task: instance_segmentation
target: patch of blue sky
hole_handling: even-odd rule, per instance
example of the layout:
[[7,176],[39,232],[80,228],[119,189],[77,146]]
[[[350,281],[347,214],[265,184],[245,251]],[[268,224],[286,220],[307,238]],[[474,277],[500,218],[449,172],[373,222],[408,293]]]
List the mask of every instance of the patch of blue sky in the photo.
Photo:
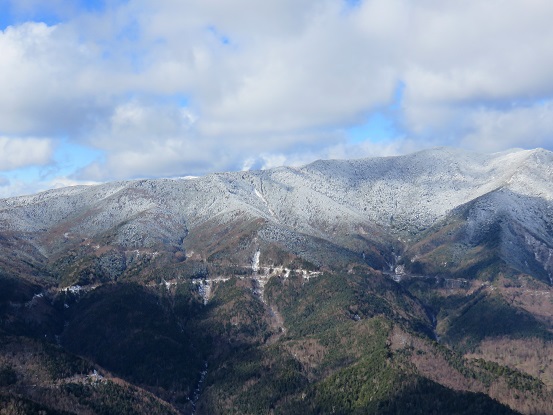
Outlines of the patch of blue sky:
[[395,88],[393,95],[393,102],[388,108],[393,111],[397,111],[401,110],[401,107],[406,87],[405,83],[402,81],[398,81]]
[[28,166],[30,167],[21,168],[14,170],[3,172],[1,175],[9,181],[21,181],[31,183],[40,181],[42,176],[41,172],[43,167],[35,166]]
[[178,92],[163,94],[143,93],[129,92],[121,96],[122,101],[127,102],[137,102],[146,105],[150,105],[166,107],[173,107],[186,108],[190,107],[191,99],[187,93],[182,92]]
[[122,29],[117,35],[117,40],[124,40],[134,42],[139,40],[141,35],[141,28],[139,22],[134,19],[125,25]]
[[55,25],[66,20],[75,14],[90,13],[102,13],[109,7],[125,3],[129,0],[67,0],[54,4],[47,1],[42,2],[36,1],[30,4],[17,4],[18,0],[0,0],[0,31],[11,25],[17,25],[29,21],[45,23],[50,26]]
[[6,177],[6,175],[2,173],[0,173],[0,189],[3,187],[8,186],[10,183],[10,181],[8,177]]
[[[132,68],[132,72],[135,74],[139,74],[145,71],[146,70],[148,65],[145,62],[144,55],[140,52],[135,51],[129,53],[129,61]],[[112,58],[112,54],[110,58]]]
[[347,7],[352,8],[358,7],[362,2],[362,0],[344,0]]
[[525,99],[518,99],[513,101],[509,101],[504,104],[503,107],[497,105],[493,108],[500,109],[528,108],[537,108],[549,106],[553,103],[553,96],[548,96],[546,97],[532,97]]
[[102,161],[105,157],[104,152],[99,150],[70,142],[68,139],[62,139],[56,147],[52,161],[46,165],[37,165],[19,168],[13,170],[0,172],[1,176],[10,181],[21,181],[30,183],[48,180],[52,179],[58,176],[69,176],[75,171],[95,161]]
[[105,156],[104,152],[93,148],[70,142],[69,140],[65,139],[57,146],[54,155],[54,164],[47,174],[53,176],[68,176],[73,172],[82,168],[93,162],[103,160]]
[[226,35],[220,32],[218,28],[212,25],[209,25],[207,29],[209,33],[211,33],[221,44],[226,45],[230,45],[231,41],[231,39]]
[[3,30],[10,26],[16,26],[29,21],[45,23],[50,26],[54,25],[60,22],[59,16],[56,12],[45,5],[40,5],[33,9],[17,7],[13,5],[14,2],[7,0],[0,0],[0,29]]
[[364,123],[353,126],[345,131],[350,142],[357,143],[368,140],[374,142],[379,142],[396,139],[401,134],[399,126],[399,119],[401,115],[402,104],[405,88],[405,84],[399,81],[394,90],[391,104],[379,110],[377,110],[369,114]]
[[81,5],[82,9],[83,9],[89,12],[101,12],[105,10],[106,6],[106,0],[81,0],[76,2]]
[[542,98],[535,101],[535,105],[538,107],[542,107],[552,103],[552,99],[550,98]]
[[363,1],[364,0],[342,0],[342,13],[343,15],[347,15],[356,11],[358,10],[361,5]]
[[0,30],[4,30],[7,27],[13,23],[12,13],[11,6],[10,2],[5,0],[0,0]]
[[365,123],[350,128],[346,131],[349,142],[357,143],[365,141],[380,142],[390,140],[397,138],[398,134],[394,119],[387,115],[381,112],[375,112],[370,115]]
[[159,98],[159,101],[168,105],[175,105],[181,108],[187,108],[190,104],[190,99],[188,95],[183,93],[173,93],[175,94],[171,94],[163,96]]

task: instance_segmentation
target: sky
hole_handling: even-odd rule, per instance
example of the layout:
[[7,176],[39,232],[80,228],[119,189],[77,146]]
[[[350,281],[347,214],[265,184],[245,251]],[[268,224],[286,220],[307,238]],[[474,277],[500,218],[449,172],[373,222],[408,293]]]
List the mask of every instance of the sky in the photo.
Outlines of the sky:
[[200,176],[215,172],[302,165],[318,159],[353,158],[397,155],[437,146],[453,146],[481,152],[494,152],[514,148],[553,148],[553,3],[549,0],[37,0],[0,0],[0,198],[26,194],[62,186],[142,178]]

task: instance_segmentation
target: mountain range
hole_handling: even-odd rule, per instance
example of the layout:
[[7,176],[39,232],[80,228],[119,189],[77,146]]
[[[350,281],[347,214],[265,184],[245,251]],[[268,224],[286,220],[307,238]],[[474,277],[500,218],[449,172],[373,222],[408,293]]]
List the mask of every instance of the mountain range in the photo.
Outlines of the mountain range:
[[553,414],[553,187],[553,153],[542,149],[511,151],[486,155],[446,147],[396,157],[318,161],[303,167],[214,174],[198,178],[139,180],[57,189],[33,195],[0,200],[0,401],[9,413],[137,413],[416,413],[457,414],[498,413]]

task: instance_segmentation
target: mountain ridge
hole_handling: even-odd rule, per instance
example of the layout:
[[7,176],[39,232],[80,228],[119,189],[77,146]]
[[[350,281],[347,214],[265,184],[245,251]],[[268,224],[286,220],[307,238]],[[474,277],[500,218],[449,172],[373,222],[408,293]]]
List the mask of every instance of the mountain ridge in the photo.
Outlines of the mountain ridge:
[[[479,217],[475,217],[476,227],[489,211],[504,210],[536,235],[545,227],[541,222],[527,213],[538,209],[538,215],[550,219],[550,204],[553,199],[553,192],[547,183],[553,182],[553,153],[541,149],[499,153],[494,155],[482,155],[444,148],[439,148],[403,156],[346,161],[318,161],[300,168],[278,168],[264,171],[219,173],[191,180],[158,179],[108,183],[103,185],[53,190],[35,195],[0,200],[0,229],[20,233],[53,231],[66,239],[80,235],[93,236],[118,227],[119,243],[125,246],[153,246],[162,240],[178,246],[190,229],[217,218],[218,223],[230,223],[238,217],[259,220],[277,227],[282,232],[291,232],[328,240],[345,237],[347,249],[357,249],[359,244],[352,245],[351,235],[388,234],[405,239],[411,233],[426,229],[459,207],[472,201],[480,200]],[[542,232],[539,239],[551,243],[553,236]],[[528,207],[524,198],[518,195],[538,198]],[[393,243],[388,236],[382,243]]]
[[[553,413],[547,403],[553,399],[553,321],[553,153],[542,149],[484,155],[456,149],[441,148],[388,158],[318,161],[302,167],[212,174],[202,178],[137,180],[54,190],[0,201],[0,402],[67,411],[78,401],[80,414],[115,408],[122,413],[146,413],[156,407],[162,413],[327,413],[338,407],[340,413],[373,413],[382,415],[419,409],[419,413]],[[36,373],[41,379],[39,392],[29,388],[29,375]],[[98,382],[96,372],[103,376],[100,389],[89,382]],[[25,350],[15,352],[17,343],[27,345]],[[64,370],[51,372],[59,364]]]

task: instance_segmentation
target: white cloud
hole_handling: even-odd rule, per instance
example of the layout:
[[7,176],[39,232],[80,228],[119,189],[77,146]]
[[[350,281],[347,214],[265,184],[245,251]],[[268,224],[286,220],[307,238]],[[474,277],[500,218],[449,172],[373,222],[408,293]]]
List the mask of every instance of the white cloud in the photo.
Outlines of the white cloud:
[[53,150],[53,144],[51,140],[42,138],[13,138],[0,136],[0,171],[8,171],[30,166],[35,165],[44,165],[51,162]]
[[[104,151],[106,158],[82,169],[75,177],[97,180],[137,177],[201,174],[218,170],[265,167],[280,163],[293,164],[325,157],[350,157],[394,154],[433,145],[450,144],[486,150],[539,145],[553,149],[549,134],[553,81],[553,55],[551,51],[553,4],[547,0],[469,0],[461,2],[450,0],[365,0],[352,9],[341,0],[235,0],[176,0],[109,2],[103,12],[81,13],[66,0],[54,0],[55,12],[64,16],[63,22],[53,26],[30,22],[6,28],[0,35],[0,136],[61,136]],[[390,142],[350,144],[343,131],[352,125],[364,123],[373,110],[391,106],[398,83],[405,85],[403,99],[395,113],[400,138]],[[27,12],[41,6],[37,0],[26,0],[17,7]]]
[[147,177],[179,176],[185,174],[205,174],[207,165],[213,171],[231,170],[257,168],[261,167],[259,153],[268,154],[272,152],[296,151],[298,146],[305,152],[315,153],[317,148],[325,143],[329,145],[340,140],[343,134],[337,132],[328,132],[280,135],[245,135],[239,139],[226,137],[222,137],[215,139],[201,135],[196,127],[196,116],[188,111],[170,106],[150,105],[134,101],[115,108],[108,125],[101,124],[90,133],[90,144],[102,149],[107,153],[105,160],[95,162],[77,172],[75,176],[79,179],[102,180]]
[[114,87],[120,78],[115,68],[105,68],[101,59],[102,50],[93,43],[79,42],[79,34],[68,25],[47,26],[46,24],[29,22],[18,26],[11,26],[0,32],[0,80],[0,133],[6,134],[29,135],[77,134],[93,120],[102,117],[113,101],[113,96],[121,91]]
[[427,146],[416,141],[398,137],[397,139],[389,142],[372,142],[368,141],[355,143],[343,142],[314,150],[294,153],[270,153],[262,154],[256,159],[248,159],[248,167],[256,166],[262,169],[268,169],[284,165],[291,166],[301,166],[310,163],[319,159],[355,159],[375,157],[386,157],[409,153],[420,150]]
[[56,188],[60,188],[72,186],[78,186],[87,185],[85,186],[93,185],[97,185],[101,183],[101,182],[86,180],[77,180],[64,176],[60,176],[52,179],[43,184],[43,189]]
[[[457,134],[456,128],[467,106],[469,110],[524,100],[548,98],[553,94],[553,80],[550,75],[553,64],[553,56],[549,51],[549,40],[553,35],[553,27],[550,23],[553,13],[553,3],[545,0],[524,1],[520,0],[493,0],[485,2],[470,0],[461,2],[449,1],[439,2],[429,1],[417,3],[412,9],[412,32],[403,77],[406,87],[404,103],[408,125],[416,132],[429,131]],[[518,141],[524,142],[524,136],[520,136]]]
[[307,128],[331,126],[355,121],[361,114],[374,107],[388,103],[392,97],[398,75],[394,65],[396,57],[386,46],[380,44],[378,36],[366,33],[355,24],[352,17],[342,16],[336,7],[319,10],[307,20],[303,32],[293,37],[271,38],[242,54],[242,67],[238,69],[239,82],[234,85],[234,89],[214,101],[209,100],[201,105],[206,118],[201,121],[202,131],[210,135],[295,131]]
[[550,147],[553,142],[553,100],[529,107],[515,107],[504,110],[484,109],[474,112],[470,120],[473,130],[463,138],[462,144],[468,147],[485,151],[495,151],[512,147],[519,147],[522,143],[526,147]]
[[103,180],[155,176],[171,176],[193,172],[204,172],[205,165],[212,165],[217,143],[213,141],[203,140],[195,134],[193,128],[196,118],[190,111],[170,105],[150,105],[135,100],[116,106],[107,120],[101,120],[87,135],[88,144],[102,150],[107,154],[105,160],[95,162],[77,172],[76,177],[81,180]]

